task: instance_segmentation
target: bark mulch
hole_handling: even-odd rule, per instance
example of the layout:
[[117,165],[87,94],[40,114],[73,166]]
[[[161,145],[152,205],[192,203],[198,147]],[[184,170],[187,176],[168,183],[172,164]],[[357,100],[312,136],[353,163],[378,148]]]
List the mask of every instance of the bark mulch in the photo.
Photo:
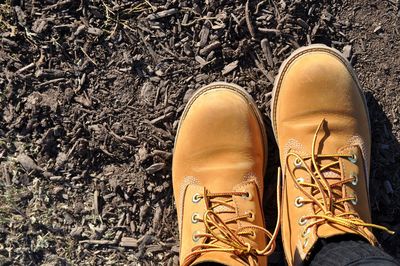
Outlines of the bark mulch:
[[[255,98],[268,126],[270,149],[269,170],[266,176],[266,219],[269,227],[273,226],[276,209],[269,199],[274,199],[278,155],[270,127],[269,116],[272,84],[282,61],[296,48],[313,43],[323,43],[341,50],[356,68],[367,94],[373,130],[373,143],[370,197],[374,222],[400,232],[400,144],[399,34],[398,30],[399,4],[397,0],[378,1],[302,0],[153,0],[128,1],[124,0],[62,1],[5,0],[0,2],[0,265],[116,265],[131,264],[152,265],[177,265],[179,248],[177,225],[171,185],[171,162],[173,143],[178,121],[185,104],[196,89],[210,82],[221,80],[240,84]],[[391,236],[378,230],[376,234],[388,253],[400,258],[400,241],[398,235]],[[282,249],[279,245],[277,251],[269,258],[271,264],[284,264]]]

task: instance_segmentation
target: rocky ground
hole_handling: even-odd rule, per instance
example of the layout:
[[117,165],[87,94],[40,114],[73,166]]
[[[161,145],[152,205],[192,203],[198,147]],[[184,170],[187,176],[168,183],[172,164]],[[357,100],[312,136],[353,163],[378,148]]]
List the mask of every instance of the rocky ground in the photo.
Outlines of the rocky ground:
[[[212,81],[224,80],[242,85],[254,97],[265,118],[270,138],[270,158],[267,176],[266,200],[273,199],[278,156],[270,128],[269,116],[272,85],[280,64],[295,48],[312,43],[323,43],[341,50],[355,67],[367,96],[373,131],[372,170],[370,193],[373,221],[400,233],[400,62],[399,31],[400,3],[396,0],[298,0],[294,1],[282,0],[247,1],[237,0],[96,0],[92,1],[54,0],[4,0],[0,5],[0,265],[118,265],[131,264],[152,265],[176,265],[178,261],[178,236],[171,182],[171,156],[178,120],[188,99],[196,89]],[[400,240],[398,234],[392,236],[376,230],[383,249],[400,259]],[[269,262],[275,265],[283,264],[283,250],[279,246]],[[273,226],[274,205],[269,203],[265,208],[268,225]]]

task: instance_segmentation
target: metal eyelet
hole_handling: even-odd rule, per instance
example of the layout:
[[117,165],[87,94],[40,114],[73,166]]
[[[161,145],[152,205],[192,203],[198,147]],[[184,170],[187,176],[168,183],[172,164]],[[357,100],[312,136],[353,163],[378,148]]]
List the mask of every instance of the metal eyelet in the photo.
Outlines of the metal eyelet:
[[296,181],[298,183],[303,183],[305,181],[304,178],[300,177],[301,178],[297,178]]
[[200,216],[199,215],[198,213],[193,213],[191,220],[193,224],[200,222],[199,221]]
[[196,203],[200,202],[202,197],[201,196],[199,193],[197,193],[193,195],[192,200],[193,203]]
[[350,159],[348,160],[354,164],[357,162],[357,155],[356,154],[352,154],[352,156],[347,158]]
[[303,238],[307,236],[310,232],[311,230],[309,226],[307,229],[307,230],[302,232],[302,236]]
[[252,221],[256,220],[255,219],[255,215],[253,211],[246,211],[245,214],[248,215],[248,216],[247,220]]
[[246,194],[242,195],[242,199],[243,198],[247,200],[252,200],[252,198],[253,198],[251,193],[250,192],[246,192]]
[[302,226],[304,226],[307,222],[307,218],[306,220],[303,216],[299,219],[298,224]]
[[302,165],[302,161],[298,158],[296,158],[294,162],[295,169],[296,168],[301,168]]
[[355,198],[351,199],[351,201],[353,205],[357,205],[358,201],[358,199],[356,195],[354,195],[352,196]]
[[354,186],[358,184],[358,177],[355,173],[351,173],[351,175],[350,175],[353,179],[351,182],[353,186],[354,184]]
[[295,205],[296,207],[300,207],[304,205],[304,203],[303,202],[299,202],[305,199],[302,197],[297,197],[295,200]]
[[199,238],[198,234],[202,233],[198,231],[195,231],[192,236],[192,240],[195,242],[198,242],[200,240],[200,236]]

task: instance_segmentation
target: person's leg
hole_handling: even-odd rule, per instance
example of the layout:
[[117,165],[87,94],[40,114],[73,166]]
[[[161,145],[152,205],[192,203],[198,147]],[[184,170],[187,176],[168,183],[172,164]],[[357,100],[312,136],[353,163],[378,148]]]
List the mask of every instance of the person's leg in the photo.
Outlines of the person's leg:
[[271,236],[264,228],[264,220],[262,206],[263,188],[267,154],[265,129],[262,118],[254,102],[245,90],[236,85],[224,83],[214,83],[200,89],[189,101],[182,115],[176,137],[173,157],[172,170],[174,195],[177,210],[180,235],[180,265],[220,263],[224,265],[266,265],[266,256],[273,251],[275,233],[268,247],[266,237]]
[[340,266],[344,265],[353,266],[373,266],[377,265],[384,266],[399,266],[400,264],[392,257],[379,248],[371,245],[363,240],[353,240],[351,238],[347,239],[327,240],[321,242],[322,246],[314,256],[307,262],[311,266],[327,265],[328,266]]
[[[372,232],[371,227],[392,232],[385,228],[371,223],[371,217],[368,194],[371,140],[370,124],[366,102],[354,71],[348,62],[337,50],[320,45],[299,48],[282,65],[274,87],[271,118],[275,135],[279,149],[284,178],[282,206],[282,237],[286,258],[289,265],[297,265],[307,262],[320,242],[324,247],[317,253],[311,263],[315,264],[326,258],[322,266],[329,262],[328,258],[335,261],[334,257],[325,255],[334,251],[343,252],[343,246],[349,247],[355,245],[354,249],[348,249],[337,261],[340,266],[340,259],[347,263],[357,263],[357,256],[363,255],[362,249],[376,259],[381,258],[386,261],[379,250],[372,247],[377,241]],[[324,245],[324,241],[329,241],[334,237],[346,237],[351,234],[353,239],[362,238],[367,244],[352,241],[339,244],[331,243]]]

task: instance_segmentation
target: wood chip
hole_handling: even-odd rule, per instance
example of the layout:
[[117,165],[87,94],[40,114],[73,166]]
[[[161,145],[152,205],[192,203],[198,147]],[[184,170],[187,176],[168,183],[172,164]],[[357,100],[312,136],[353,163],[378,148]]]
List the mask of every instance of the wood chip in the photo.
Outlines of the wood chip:
[[207,61],[205,60],[200,56],[195,56],[195,59],[200,65],[202,67],[206,65],[207,65]]
[[63,177],[61,176],[51,176],[49,179],[52,181],[59,181],[63,180]]
[[252,24],[250,13],[249,6],[249,0],[247,0],[245,6],[245,12],[246,24],[250,34],[253,37],[251,38],[255,38],[256,35],[255,34],[254,28]]
[[207,43],[210,31],[210,25],[207,21],[203,26],[202,29],[199,34],[200,38],[199,44],[200,48],[203,48],[206,44]]
[[262,50],[269,66],[272,68],[274,67],[274,63],[272,54],[268,39],[267,40],[266,38],[261,40],[261,44]]
[[16,159],[27,172],[34,170],[41,170],[41,169],[35,162],[31,157],[25,154],[19,154]]
[[238,67],[238,65],[239,61],[237,60],[234,61],[230,63],[231,64],[226,65],[222,71],[222,75],[226,75],[228,74]]
[[306,30],[308,30],[310,28],[308,24],[302,19],[301,18],[297,18],[297,22],[300,26]]
[[100,213],[99,198],[99,194],[100,194],[98,190],[95,190],[93,194],[93,207],[94,213],[95,215],[99,215]]
[[138,246],[138,240],[134,238],[130,237],[122,237],[120,242],[119,245],[123,247],[137,248]]
[[155,208],[154,216],[153,217],[152,227],[155,231],[156,230],[159,228],[161,220],[162,212],[162,210],[160,206],[156,205]]
[[87,30],[88,33],[91,34],[99,36],[103,34],[103,30],[99,29],[100,28],[89,27]]
[[178,9],[174,8],[170,9],[158,12],[154,14],[149,14],[151,15],[147,16],[147,19],[152,20],[160,19],[163,18],[174,15],[174,14],[178,13]]
[[199,54],[203,56],[204,56],[208,55],[211,51],[215,50],[221,47],[221,43],[218,41],[214,41],[214,42],[208,45],[202,49],[200,50]]
[[165,167],[165,163],[156,163],[152,165],[147,168],[146,167],[146,172],[150,174],[153,174],[161,170]]
[[263,28],[258,28],[259,31],[265,33],[271,33],[277,35],[281,35],[281,31],[277,29]]

